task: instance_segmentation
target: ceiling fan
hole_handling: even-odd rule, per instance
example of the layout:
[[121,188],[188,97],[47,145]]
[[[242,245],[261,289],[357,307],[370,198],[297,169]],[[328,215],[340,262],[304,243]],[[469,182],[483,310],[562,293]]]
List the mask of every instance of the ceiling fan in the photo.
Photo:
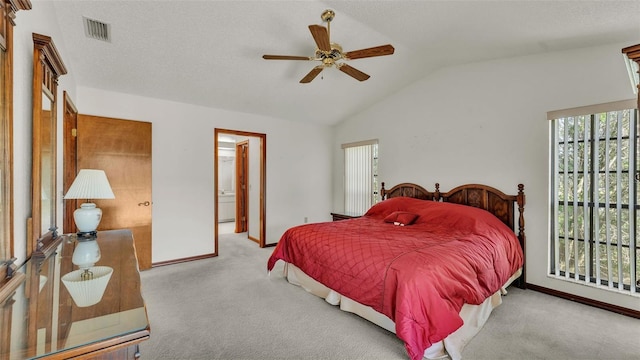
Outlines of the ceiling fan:
[[370,76],[347,64],[344,61],[370,57],[389,55],[394,54],[394,48],[390,44],[352,51],[344,52],[339,44],[330,42],[330,24],[335,16],[335,11],[327,9],[323,12],[321,16],[322,21],[327,23],[327,27],[319,25],[309,25],[309,29],[314,40],[317,46],[314,56],[309,57],[305,56],[273,55],[263,55],[263,59],[272,60],[296,60],[319,61],[322,63],[315,67],[304,77],[300,81],[300,83],[309,83],[327,67],[335,66],[338,70],[360,81],[366,81]]

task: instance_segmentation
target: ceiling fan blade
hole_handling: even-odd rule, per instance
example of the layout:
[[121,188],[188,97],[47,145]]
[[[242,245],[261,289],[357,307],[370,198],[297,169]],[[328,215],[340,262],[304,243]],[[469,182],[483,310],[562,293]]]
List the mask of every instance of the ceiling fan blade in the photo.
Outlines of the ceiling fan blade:
[[324,66],[316,66],[303,78],[300,81],[300,83],[308,83],[312,81],[324,68]]
[[379,56],[390,55],[394,53],[394,49],[392,45],[389,44],[385,45],[369,48],[347,52],[343,56],[350,60],[362,58]]
[[352,67],[347,64],[342,63],[338,68],[339,70],[352,77],[360,81],[364,81],[368,79],[370,76]]
[[312,60],[314,59],[310,57],[300,56],[279,55],[262,55],[263,59],[272,60]]
[[331,51],[331,47],[328,33],[327,28],[319,25],[309,25],[309,28],[318,48],[323,51]]

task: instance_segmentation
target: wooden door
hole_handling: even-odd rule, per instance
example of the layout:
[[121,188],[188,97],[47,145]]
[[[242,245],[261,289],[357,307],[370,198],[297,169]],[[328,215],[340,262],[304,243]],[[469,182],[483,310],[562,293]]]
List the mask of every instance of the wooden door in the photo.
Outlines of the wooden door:
[[248,230],[247,226],[248,222],[247,212],[248,206],[248,159],[248,151],[249,143],[248,140],[236,143],[236,213],[235,217],[236,221],[235,226],[235,233],[247,232]]
[[128,229],[132,231],[140,269],[142,270],[151,268],[152,250],[152,188],[151,123],[86,115],[78,115],[77,140],[77,169],[100,169],[105,170],[116,199],[94,201],[104,212],[98,230]]
[[[63,107],[63,135],[63,194],[66,194],[78,173],[77,167],[77,121],[78,113],[77,109],[65,90],[62,95],[64,100]],[[74,211],[80,206],[81,202],[74,199],[64,200],[63,229],[63,233],[72,233],[77,231],[73,217]]]

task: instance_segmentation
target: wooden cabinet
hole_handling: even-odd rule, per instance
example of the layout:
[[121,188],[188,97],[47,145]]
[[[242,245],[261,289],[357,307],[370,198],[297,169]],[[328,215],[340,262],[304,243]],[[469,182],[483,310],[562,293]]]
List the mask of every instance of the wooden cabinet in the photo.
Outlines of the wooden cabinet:
[[101,254],[100,260],[94,265],[110,267],[112,271],[101,298],[94,305],[78,307],[78,294],[70,292],[61,277],[77,269],[71,261],[77,242],[74,236],[62,236],[56,240],[60,243],[48,257],[33,257],[14,273],[11,281],[5,281],[10,287],[3,286],[0,290],[0,318],[2,322],[0,338],[0,359],[27,359],[31,358],[58,359],[136,359],[140,358],[139,343],[149,338],[150,330],[145,304],[140,291],[140,276],[131,231],[127,230],[99,231],[96,241]]
[[349,219],[361,217],[361,215],[345,213],[335,213],[333,212],[331,213],[333,221],[336,221]]
[[235,221],[236,205],[235,193],[228,193],[226,194],[222,194],[218,195],[218,212],[219,210],[218,219],[219,222],[228,222]]

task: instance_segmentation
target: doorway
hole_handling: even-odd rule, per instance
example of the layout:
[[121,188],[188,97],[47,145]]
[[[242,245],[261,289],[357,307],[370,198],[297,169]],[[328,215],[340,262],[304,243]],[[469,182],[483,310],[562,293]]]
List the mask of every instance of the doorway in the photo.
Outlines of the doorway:
[[266,179],[266,134],[215,128],[214,133],[214,204],[215,214],[214,239],[215,255],[218,255],[218,249],[219,235],[226,233],[246,233],[246,238],[257,243],[261,247],[265,246],[266,238],[265,201]]

